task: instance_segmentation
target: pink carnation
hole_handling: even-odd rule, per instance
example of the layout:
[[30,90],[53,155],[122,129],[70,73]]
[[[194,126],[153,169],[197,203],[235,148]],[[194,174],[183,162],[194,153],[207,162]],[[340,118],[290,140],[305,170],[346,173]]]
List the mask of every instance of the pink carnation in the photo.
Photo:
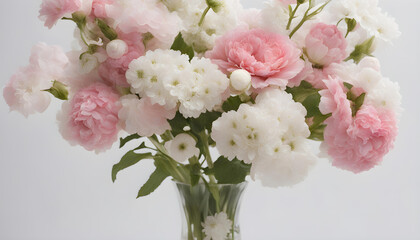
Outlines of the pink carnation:
[[332,63],[339,63],[346,58],[346,52],[347,44],[346,40],[343,35],[339,30],[336,25],[329,25],[322,23],[318,23],[312,27],[311,31],[307,36],[305,41],[306,45],[306,51],[307,55],[312,63],[317,64],[322,66],[326,66]]
[[40,11],[38,12],[40,13],[39,18],[43,21],[45,21],[45,26],[49,28],[52,28],[55,23],[60,19],[66,15],[70,13],[74,13],[80,9],[82,5],[80,0],[43,0]]
[[258,29],[249,30],[237,29],[223,36],[217,40],[216,45],[213,50],[207,53],[206,57],[210,58],[214,63],[218,65],[220,69],[226,73],[232,72],[238,69],[246,69],[252,76],[252,86],[257,89],[264,88],[270,85],[275,85],[284,88],[290,79],[294,78],[304,67],[304,61],[300,58],[302,52],[288,37],[278,34],[268,32]]
[[94,17],[99,18],[104,18],[102,19],[108,18],[108,15],[106,11],[106,6],[110,4],[114,3],[114,0],[93,0],[92,3],[92,11],[91,13]]
[[113,91],[113,89],[101,83],[95,83],[88,87],[80,90],[70,101],[63,104],[63,110],[58,115],[58,119],[60,123],[60,131],[65,139],[72,144],[77,144],[82,146],[86,149],[90,151],[94,150],[98,152],[103,151],[110,148],[117,139],[117,135],[119,131],[118,118],[118,112],[120,108],[119,99],[119,95]]
[[344,87],[342,82],[337,78],[329,77],[329,79],[324,81],[325,85],[328,88],[319,92],[321,96],[321,101],[319,105],[319,108],[322,114],[327,114],[332,113],[332,117],[338,121],[342,125],[346,127],[351,123],[352,119],[352,112],[350,102],[347,98],[347,94]]
[[49,81],[60,80],[64,75],[64,70],[69,62],[68,58],[62,49],[58,46],[50,46],[44,43],[38,43],[32,47],[30,59],[30,64],[37,68],[45,74],[49,76]]
[[363,106],[357,113],[352,123],[346,128],[340,123],[340,119],[332,117],[326,121],[327,125],[324,134],[325,139],[324,144],[328,153],[332,158],[332,164],[337,167],[357,173],[368,170],[379,164],[383,158],[392,148],[398,131],[396,118],[394,113],[389,111],[379,112],[372,106]]
[[131,86],[127,82],[125,74],[128,69],[129,64],[134,60],[144,55],[145,48],[144,48],[142,35],[135,33],[127,34],[119,33],[119,38],[125,42],[128,46],[128,52],[118,59],[109,58],[98,67],[99,74],[103,79],[105,81],[115,86],[127,87]]

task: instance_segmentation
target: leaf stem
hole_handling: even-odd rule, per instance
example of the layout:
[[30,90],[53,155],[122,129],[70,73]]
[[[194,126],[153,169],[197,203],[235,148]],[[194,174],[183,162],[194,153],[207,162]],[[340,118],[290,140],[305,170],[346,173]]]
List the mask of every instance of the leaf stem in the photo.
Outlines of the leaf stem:
[[295,15],[300,5],[300,3],[297,3],[296,7],[295,8],[291,13],[289,19],[286,29],[286,30],[290,30],[291,24],[293,20],[295,17]]

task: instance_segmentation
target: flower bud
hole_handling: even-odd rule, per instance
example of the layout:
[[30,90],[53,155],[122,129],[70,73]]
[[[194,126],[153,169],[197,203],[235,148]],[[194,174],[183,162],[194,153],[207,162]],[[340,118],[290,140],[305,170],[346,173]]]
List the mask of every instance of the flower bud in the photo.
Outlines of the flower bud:
[[114,59],[118,59],[125,55],[128,51],[128,45],[122,40],[117,39],[112,41],[106,46],[106,50],[109,57]]
[[218,12],[222,9],[223,5],[223,2],[219,0],[206,0],[206,2],[208,6],[209,7],[215,12],[217,13]]
[[233,71],[230,77],[230,84],[233,89],[234,90],[240,93],[244,92],[250,89],[251,85],[251,75],[248,71],[241,69]]

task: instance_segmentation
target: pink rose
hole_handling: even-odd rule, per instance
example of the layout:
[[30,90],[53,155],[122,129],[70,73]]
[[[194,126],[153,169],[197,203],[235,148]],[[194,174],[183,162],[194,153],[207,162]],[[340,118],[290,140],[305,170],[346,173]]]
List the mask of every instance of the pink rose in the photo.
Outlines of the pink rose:
[[324,133],[325,140],[323,144],[329,154],[332,158],[332,162],[333,166],[356,173],[369,170],[380,163],[385,155],[392,149],[398,131],[396,118],[394,113],[390,111],[378,112],[373,106],[363,106],[357,113],[352,123],[346,128],[338,122],[341,120],[333,117],[326,120],[327,126]]
[[51,29],[56,22],[63,17],[68,14],[76,12],[80,9],[82,5],[80,0],[43,0],[40,11],[38,12],[40,13],[39,18],[43,21],[45,21],[45,26]]
[[109,58],[98,67],[99,75],[107,82],[115,86],[128,87],[130,86],[127,82],[125,75],[129,65],[133,60],[138,58],[144,55],[145,49],[143,43],[143,39],[141,35],[137,33],[125,34],[119,31],[118,34],[119,38],[125,42],[128,46],[128,52],[121,57],[117,59]]
[[207,52],[206,57],[210,58],[214,63],[218,65],[220,69],[226,73],[230,73],[238,69],[243,69],[248,71],[252,76],[252,86],[257,89],[265,88],[271,85],[279,86],[285,88],[289,80],[295,77],[304,67],[304,61],[300,59],[302,52],[288,37],[278,34],[268,32],[258,29],[248,30],[238,29],[224,35],[216,41],[216,45],[212,51]]
[[346,50],[347,44],[346,40],[343,35],[339,30],[336,25],[329,25],[322,23],[318,23],[312,27],[310,32],[307,36],[305,41],[306,45],[306,53],[311,62],[315,64],[323,66],[327,66],[332,63],[339,63],[346,58]]
[[69,141],[72,145],[78,144],[90,151],[94,150],[98,152],[103,151],[110,148],[117,139],[117,135],[119,131],[118,118],[118,112],[120,108],[119,99],[119,95],[113,91],[113,89],[102,83],[94,83],[88,87],[80,90],[70,101],[63,104],[63,109],[58,115],[58,119],[60,123],[60,131],[64,138]]

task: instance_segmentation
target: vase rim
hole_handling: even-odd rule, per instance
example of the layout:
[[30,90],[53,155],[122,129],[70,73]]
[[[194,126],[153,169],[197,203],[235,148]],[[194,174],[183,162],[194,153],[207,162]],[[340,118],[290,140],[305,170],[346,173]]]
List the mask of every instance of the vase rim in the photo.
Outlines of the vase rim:
[[[244,180],[246,181],[236,184],[221,184],[217,183],[218,186],[227,186],[244,185],[248,185],[248,180]],[[187,183],[176,181],[177,180],[172,180],[175,184],[180,185],[190,186],[192,185]],[[201,181],[195,186],[200,185],[204,185],[205,183]]]

